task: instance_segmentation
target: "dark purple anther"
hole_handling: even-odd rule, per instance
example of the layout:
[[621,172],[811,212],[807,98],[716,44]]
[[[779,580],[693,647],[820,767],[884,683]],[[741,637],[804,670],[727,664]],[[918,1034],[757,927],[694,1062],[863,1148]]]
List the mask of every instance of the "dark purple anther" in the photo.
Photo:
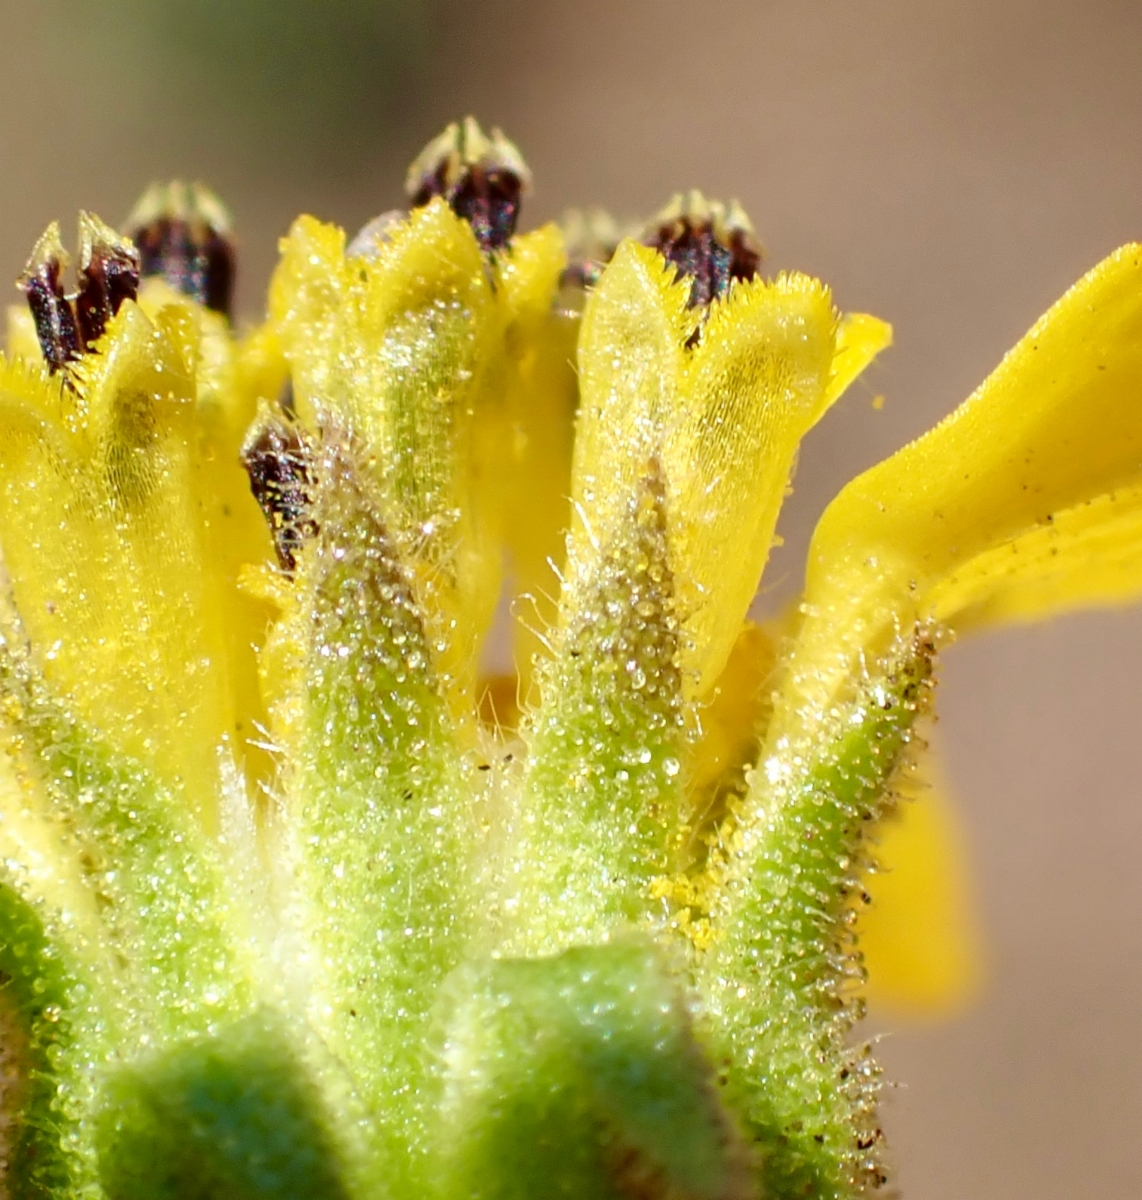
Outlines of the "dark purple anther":
[[102,335],[108,322],[119,310],[123,302],[137,298],[139,275],[139,255],[132,241],[116,233],[95,215],[81,211],[79,221],[80,243],[80,259],[77,279],[79,290],[75,298],[75,311],[84,348],[90,351]]
[[311,465],[312,455],[308,441],[296,424],[270,416],[259,425],[255,425],[242,449],[242,461],[250,480],[251,490],[269,525],[282,571],[292,573],[296,567],[296,558],[306,538],[316,535],[317,527],[311,516],[313,478]]
[[488,138],[473,118],[467,117],[463,122],[452,124],[426,147],[411,166],[406,181],[406,190],[414,207],[424,206],[437,196],[443,197],[457,215],[468,222],[482,250],[491,255],[506,247],[516,229],[522,197],[530,189],[530,172],[515,146],[496,128]]
[[175,289],[230,319],[236,268],[236,257],[231,238],[231,225],[228,213],[216,196],[202,184],[186,184],[176,181],[165,185],[153,184],[143,195],[127,223],[127,231],[138,249],[142,277],[161,276]]
[[61,277],[67,265],[68,257],[60,239],[58,222],[52,222],[38,240],[18,283],[25,296],[33,318],[40,347],[50,372],[54,373],[79,358],[83,348],[75,315],[70,302],[64,293]]
[[689,306],[704,308],[727,294],[733,280],[749,280],[757,277],[762,259],[762,251],[747,216],[735,201],[728,206],[706,200],[698,191],[675,197],[665,209],[650,222],[641,240],[658,251],[684,276],[691,281]]

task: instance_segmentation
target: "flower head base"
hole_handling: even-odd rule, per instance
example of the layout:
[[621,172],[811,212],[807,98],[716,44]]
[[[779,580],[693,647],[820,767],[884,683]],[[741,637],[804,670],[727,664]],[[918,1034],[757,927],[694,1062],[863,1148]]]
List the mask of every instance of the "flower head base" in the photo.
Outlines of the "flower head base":
[[[893,806],[947,627],[1135,596],[1142,582],[1134,405],[1142,374],[1142,280],[1137,249],[1122,250],[1065,297],[958,415],[842,492],[819,526],[803,612],[777,637],[746,623],[801,438],[891,339],[875,317],[838,314],[826,286],[794,272],[767,279],[745,214],[688,193],[657,216],[640,241],[593,217],[569,248],[558,227],[515,232],[528,173],[514,146],[467,120],[432,142],[410,172],[411,212],[380,217],[356,237],[303,216],[283,240],[264,326],[236,335],[229,324],[233,260],[224,213],[201,187],[151,190],[122,236],[85,214],[75,295],[61,283],[66,260],[53,225],[32,254],[0,375],[0,536],[8,585],[0,611],[0,972],[0,1021],[20,1082],[3,1092],[11,1195],[319,1197],[854,1197],[884,1181],[875,1064],[850,1038],[863,979],[854,926],[865,892],[870,827]],[[505,580],[533,624],[518,633],[518,711],[489,721],[479,653]]]

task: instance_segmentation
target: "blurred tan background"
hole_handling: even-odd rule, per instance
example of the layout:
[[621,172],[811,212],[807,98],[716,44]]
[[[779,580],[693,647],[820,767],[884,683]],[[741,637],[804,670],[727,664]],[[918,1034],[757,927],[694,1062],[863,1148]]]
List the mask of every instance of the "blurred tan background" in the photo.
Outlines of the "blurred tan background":
[[[917,434],[961,400],[1041,311],[1087,268],[1121,242],[1142,237],[1142,5],[1136,0],[778,0],[437,0],[418,4],[395,0],[104,0],[100,3],[0,0],[0,279],[15,277],[37,233],[57,215],[69,226],[79,205],[119,222],[149,179],[179,174],[209,179],[235,209],[242,251],[241,306],[255,315],[279,235],[300,208],[353,227],[398,201],[405,162],[447,119],[470,111],[516,138],[537,175],[527,224],[574,204],[601,202],[619,214],[647,214],[682,186],[738,196],[755,218],[774,267],[799,267],[831,281],[842,308],[872,310],[895,324],[898,345],[809,440],[766,585],[773,603],[796,587],[808,532],[827,499],[850,476]],[[970,1015],[944,1026],[900,1028],[879,1047],[890,1076],[903,1084],[887,1097],[886,1122],[904,1195],[925,1200],[1128,1199],[1142,1194],[1142,611],[1091,615],[953,647],[943,665],[940,735],[967,830],[990,951],[987,995]]]

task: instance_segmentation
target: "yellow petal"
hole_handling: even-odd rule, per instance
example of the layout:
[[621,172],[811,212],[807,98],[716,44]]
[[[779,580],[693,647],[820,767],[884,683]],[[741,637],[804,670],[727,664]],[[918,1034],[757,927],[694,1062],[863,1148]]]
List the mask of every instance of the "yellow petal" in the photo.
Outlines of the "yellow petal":
[[[878,653],[899,629],[933,615],[955,624],[960,603],[975,603],[980,597],[979,570],[969,571],[962,592],[942,583],[981,556],[1032,536],[1060,513],[1142,480],[1142,247],[1126,246],[1113,254],[1074,286],[1027,334],[971,398],[932,431],[850,483],[829,506],[814,536],[808,565],[805,622],[789,678],[798,704],[824,705],[865,653]],[[1061,597],[1069,604],[1083,594],[1079,586]],[[979,564],[991,571],[1003,556]],[[1015,573],[1024,585],[1032,577]]]
[[6,343],[7,355],[10,360],[21,359],[30,364],[38,365],[41,361],[41,351],[32,316],[26,305],[12,305],[7,308],[7,332]]
[[[260,330],[235,347],[226,336],[227,357],[217,361],[213,386],[200,368],[196,420],[198,440],[194,486],[202,521],[207,563],[215,578],[215,589],[226,609],[224,622],[231,689],[235,706],[235,733],[249,780],[268,782],[275,766],[260,744],[268,720],[259,682],[258,652],[265,640],[272,608],[237,586],[243,567],[269,563],[275,557],[269,527],[252,493],[240,455],[243,440],[260,402],[280,396],[286,372],[280,353],[267,362]],[[221,321],[216,315],[198,307],[199,321]]]
[[530,332],[527,326],[544,323],[551,311],[552,299],[556,292],[567,260],[562,233],[556,224],[550,223],[537,230],[513,237],[508,252],[497,260],[498,278],[504,289],[513,319],[518,331]]
[[880,868],[864,881],[873,903],[860,914],[857,931],[867,973],[866,996],[878,1007],[907,1017],[946,1017],[961,1012],[977,997],[982,983],[984,957],[963,837],[957,813],[928,751],[923,756],[919,771],[930,781],[911,798],[906,798],[894,815],[882,824],[876,858]]
[[770,707],[770,698],[766,687],[777,658],[777,643],[766,631],[752,622],[747,622],[735,642],[725,668],[710,693],[708,704],[701,711],[701,736],[694,748],[689,767],[688,787],[695,805],[699,806],[731,776],[751,765]]
[[151,276],[141,282],[138,305],[153,320],[170,304],[192,314],[197,323],[195,424],[197,441],[192,482],[201,517],[206,549],[203,567],[213,574],[213,590],[226,609],[222,623],[226,638],[228,672],[235,708],[236,746],[250,780],[268,782],[274,768],[268,754],[259,744],[268,720],[260,689],[257,653],[265,639],[273,608],[237,586],[243,567],[269,562],[273,557],[272,540],[264,517],[254,498],[240,456],[243,439],[254,418],[259,400],[278,399],[289,374],[273,331],[261,326],[236,344],[225,316],[191,302],[161,277]]
[[825,408],[832,405],[881,352],[892,345],[892,326],[868,314],[856,313],[843,316],[836,331],[836,348],[826,392]]
[[827,288],[804,275],[783,275],[770,282],[759,280],[735,286],[726,300],[713,306],[700,343],[688,360],[671,417],[666,453],[670,534],[681,610],[686,613],[684,651],[696,695],[702,694],[722,670],[755,593],[773,541],[778,514],[787,489],[799,442],[827,408],[837,320]]
[[497,378],[491,379],[475,419],[473,443],[473,503],[496,544],[505,546],[510,558],[513,609],[521,618],[514,632],[520,698],[529,695],[532,656],[540,649],[542,632],[553,620],[557,580],[547,560],[561,562],[568,515],[571,442],[578,387],[573,365],[578,322],[555,310],[552,302],[567,260],[559,228],[550,225],[512,239],[509,251],[497,260],[498,284],[510,313]]
[[593,545],[607,546],[625,534],[631,502],[652,460],[662,455],[665,422],[678,403],[676,395],[683,364],[684,346],[697,321],[687,306],[688,286],[676,282],[673,272],[655,252],[624,241],[588,300],[579,339],[580,405],[573,457],[572,496],[576,508],[570,559],[591,559]]
[[526,704],[530,697],[533,660],[544,651],[543,639],[556,617],[560,577],[564,564],[566,532],[570,526],[571,467],[579,382],[574,363],[580,320],[570,314],[551,312],[529,339],[527,352],[518,359],[514,382],[518,397],[512,405],[511,448],[506,536],[514,594],[515,636],[513,650],[521,700]]
[[519,696],[526,705],[530,693],[533,658],[542,650],[544,633],[554,620],[558,587],[556,571],[562,567],[569,516],[570,477],[574,419],[578,401],[578,382],[574,364],[579,318],[559,310],[552,304],[567,260],[561,232],[550,224],[533,233],[515,238],[500,271],[514,319],[507,333],[509,365],[504,422],[498,433],[500,446],[486,446],[483,456],[489,464],[486,474],[498,476],[503,539],[510,558],[515,666],[519,679]]
[[1005,623],[1032,621],[1081,607],[1122,605],[1137,600],[1142,593],[1142,485],[1133,485],[1099,497],[1081,505],[1056,512],[1046,524],[978,556],[932,588],[931,607],[938,620],[953,621],[958,631]]
[[770,632],[748,621],[737,638],[725,667],[699,710],[700,731],[687,757],[684,771],[688,803],[679,846],[679,866],[686,870],[705,856],[710,836],[724,816],[729,798],[744,791],[747,770],[756,762],[759,744],[772,707],[769,685],[777,657],[777,641]]
[[419,563],[425,603],[448,646],[442,673],[460,673],[488,621],[495,597],[487,598],[482,563],[487,548],[472,527],[469,471],[473,407],[489,352],[489,340],[499,332],[489,320],[492,297],[479,250],[469,228],[439,201],[415,212],[395,229],[377,259],[346,259],[343,231],[300,217],[282,245],[283,256],[271,286],[271,318],[290,365],[297,411],[312,430],[328,411],[373,450],[371,467],[384,497],[386,521],[410,558]]

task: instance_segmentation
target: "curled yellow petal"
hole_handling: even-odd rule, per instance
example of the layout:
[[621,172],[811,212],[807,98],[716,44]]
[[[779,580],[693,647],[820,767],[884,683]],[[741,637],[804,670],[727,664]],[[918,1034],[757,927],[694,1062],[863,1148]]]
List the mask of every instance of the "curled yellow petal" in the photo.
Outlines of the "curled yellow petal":
[[418,563],[424,601],[439,629],[435,639],[445,644],[443,674],[461,674],[489,620],[496,596],[488,594],[485,566],[489,548],[472,521],[470,464],[474,406],[493,347],[501,331],[480,251],[469,228],[441,202],[433,202],[395,227],[375,258],[347,257],[343,231],[302,217],[282,244],[283,255],[271,286],[270,319],[289,362],[297,411],[307,426],[316,429],[329,412],[373,451],[369,469],[382,489],[388,525],[410,559]]
[[408,561],[415,563],[420,596],[434,626],[432,641],[442,675],[468,689],[474,681],[475,651],[494,611],[500,582],[510,412],[506,400],[514,339],[548,307],[563,261],[558,232],[548,228],[520,240],[490,268],[470,227],[437,198],[393,225],[367,253],[346,253],[343,231],[301,217],[282,244],[283,255],[271,288],[271,327],[289,363],[297,411],[308,428],[317,428],[326,412],[371,449],[370,472],[379,486],[387,525]]
[[301,217],[283,244],[283,257],[271,286],[271,313],[290,365],[298,412],[309,421],[323,404],[361,433],[375,449],[375,467],[407,534],[453,546],[453,537],[442,537],[440,524],[454,525],[465,482],[456,460],[467,448],[475,373],[482,369],[481,353],[498,330],[485,320],[493,299],[478,246],[468,226],[437,200],[395,227],[376,259],[345,257],[343,231]]
[[892,326],[870,314],[856,313],[843,316],[836,330],[836,347],[826,393],[826,408],[835,402],[883,350],[892,345]]
[[[849,484],[827,509],[813,538],[808,565],[804,624],[789,679],[800,700],[822,706],[857,666],[861,653],[878,653],[897,631],[934,616],[955,626],[962,610],[985,603],[1000,614],[1004,578],[1025,591],[1011,602],[1011,614],[1047,611],[1042,598],[1030,599],[1034,570],[1008,569],[1025,547],[1045,579],[1052,538],[1074,558],[1070,584],[1056,588],[1055,600],[1066,606],[1084,600],[1080,556],[1094,546],[1094,522],[1123,511],[1118,500],[1082,507],[1142,481],[1142,247],[1130,245],[1117,251],[1081,280],[1041,318],[967,402],[927,434]],[[1058,519],[1060,535],[1044,531]]]
[[697,694],[701,694],[723,669],[767,560],[800,440],[827,409],[837,321],[828,289],[816,280],[797,274],[736,285],[726,300],[714,306],[699,343],[686,363],[667,437],[668,512],[681,610],[685,615],[684,651]]

